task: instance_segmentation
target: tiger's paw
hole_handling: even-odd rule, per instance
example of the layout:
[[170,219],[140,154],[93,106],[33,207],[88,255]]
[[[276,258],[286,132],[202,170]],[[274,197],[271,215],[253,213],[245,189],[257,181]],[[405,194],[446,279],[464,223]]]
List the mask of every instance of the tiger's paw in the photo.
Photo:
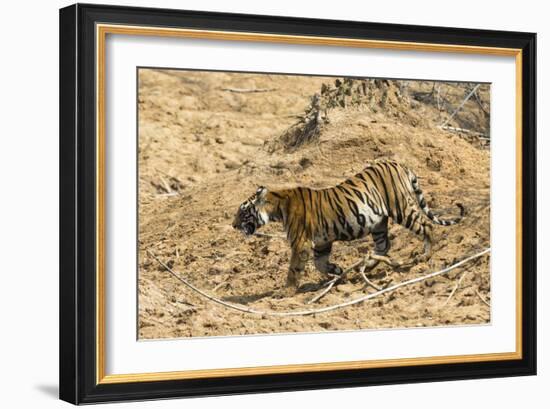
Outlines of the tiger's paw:
[[286,287],[281,288],[274,292],[272,296],[272,298],[277,299],[291,298],[292,297],[297,293],[297,288],[293,287],[286,286]]
[[334,264],[330,264],[329,267],[328,275],[333,276],[338,276],[342,275],[343,271],[344,270],[340,267]]

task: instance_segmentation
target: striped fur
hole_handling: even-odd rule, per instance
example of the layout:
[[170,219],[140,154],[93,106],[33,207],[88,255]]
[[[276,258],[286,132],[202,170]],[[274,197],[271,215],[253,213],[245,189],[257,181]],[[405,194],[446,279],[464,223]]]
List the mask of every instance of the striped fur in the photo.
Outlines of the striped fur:
[[323,189],[313,189],[302,187],[272,191],[262,186],[241,205],[234,219],[233,227],[242,231],[246,234],[253,234],[257,229],[271,221],[279,221],[283,223],[292,252],[287,282],[289,286],[297,287],[299,273],[304,269],[308,256],[308,248],[313,244],[314,262],[317,269],[325,274],[341,274],[342,269],[329,261],[333,241],[349,241],[361,238],[369,234],[373,237],[375,254],[386,255],[391,247],[388,237],[388,218],[424,238],[424,257],[429,258],[431,252],[432,234],[432,224],[448,226],[458,223],[464,215],[464,207],[460,204],[456,204],[460,209],[460,216],[450,220],[443,220],[436,216],[427,205],[415,174],[399,163],[389,160],[372,161],[364,170],[334,187]]

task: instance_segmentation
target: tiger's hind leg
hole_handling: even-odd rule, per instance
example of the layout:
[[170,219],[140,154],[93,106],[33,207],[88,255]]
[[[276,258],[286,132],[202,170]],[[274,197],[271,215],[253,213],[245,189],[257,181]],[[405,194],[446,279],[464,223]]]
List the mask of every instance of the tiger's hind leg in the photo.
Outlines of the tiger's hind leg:
[[413,210],[409,215],[404,221],[403,226],[419,236],[423,237],[424,245],[424,251],[423,255],[418,258],[418,261],[426,261],[430,259],[432,250],[433,236],[431,221],[422,213],[418,210]]
[[332,243],[328,243],[320,245],[315,245],[313,250],[314,254],[314,263],[317,270],[324,274],[331,274],[338,275],[342,274],[343,270],[338,265],[329,262],[329,260],[332,248]]
[[[388,235],[388,217],[383,217],[380,222],[379,222],[372,228],[371,235],[374,241],[375,246],[374,251],[376,255],[381,256],[386,256],[391,247]],[[371,258],[365,262],[364,268],[367,270],[371,270],[378,265],[380,260]]]
[[388,237],[388,217],[383,217],[382,220],[373,227],[371,232],[375,245],[375,254],[385,256],[388,252],[390,250],[391,244]]
[[422,256],[423,261],[427,261],[431,258],[432,250],[432,244],[433,240],[432,227],[430,224],[426,223],[423,227],[424,243],[424,253]]

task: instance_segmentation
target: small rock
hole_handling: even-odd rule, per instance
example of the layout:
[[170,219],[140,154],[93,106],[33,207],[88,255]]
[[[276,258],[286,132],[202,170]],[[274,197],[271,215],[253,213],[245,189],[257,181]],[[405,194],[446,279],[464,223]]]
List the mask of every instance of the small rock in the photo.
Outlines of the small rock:
[[299,162],[300,166],[305,169],[306,168],[312,165],[312,161],[309,159],[305,157],[303,157]]
[[336,288],[338,292],[348,293],[348,294],[353,292],[355,291],[355,287],[351,284],[341,284],[336,287]]
[[215,275],[223,273],[223,270],[217,267],[211,267],[208,269],[208,273],[212,275]]
[[430,140],[426,138],[425,137],[423,144],[425,147],[434,148],[434,145],[431,140]]
[[230,160],[229,160],[225,162],[224,165],[227,169],[236,169],[241,166],[240,165],[238,162]]
[[275,163],[270,165],[271,168],[278,169],[286,169],[287,167],[285,163],[281,161],[279,161]]
[[248,137],[250,138],[245,138],[241,139],[241,143],[246,146],[261,146],[264,144],[263,140],[262,140],[258,138],[252,138]]
[[437,158],[427,157],[426,159],[426,163],[429,169],[436,171],[440,171],[442,166],[442,162],[441,160]]

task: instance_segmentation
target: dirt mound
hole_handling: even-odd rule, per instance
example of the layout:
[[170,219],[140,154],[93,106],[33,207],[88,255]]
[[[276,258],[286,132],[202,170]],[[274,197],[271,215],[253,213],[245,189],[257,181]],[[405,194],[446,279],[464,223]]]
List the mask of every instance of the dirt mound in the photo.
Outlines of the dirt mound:
[[336,109],[362,108],[369,113],[383,112],[385,116],[392,116],[398,118],[400,122],[416,126],[421,123],[426,124],[424,118],[411,108],[411,100],[408,95],[403,93],[407,83],[403,81],[394,81],[379,79],[370,79],[336,78],[333,83],[323,83],[319,91],[312,96],[309,104],[304,113],[298,116],[298,120],[279,137],[270,142],[271,152],[281,148],[289,150],[300,148],[303,144],[313,142],[318,140],[325,125],[330,123],[330,118]]
[[[389,81],[386,102],[380,105],[385,86],[377,87],[374,105],[363,103],[332,107],[316,139],[291,150],[273,148],[272,143],[282,136],[310,106],[312,96],[326,84],[334,84],[334,78],[154,70],[139,70],[139,338],[153,338],[363,329],[488,323],[490,316],[490,291],[489,256],[485,256],[470,264],[457,292],[445,306],[446,299],[465,269],[457,269],[447,275],[422,282],[358,305],[314,316],[276,318],[239,313],[212,303],[185,288],[145,252],[150,250],[198,287],[222,299],[262,310],[287,311],[303,308],[325,279],[309,262],[302,277],[300,290],[294,297],[278,298],[274,294],[284,286],[290,251],[285,239],[274,237],[245,237],[230,227],[236,208],[260,185],[277,188],[301,185],[318,188],[331,186],[361,170],[369,159],[392,158],[415,170],[430,207],[442,214],[456,214],[455,202],[464,203],[468,214],[461,224],[449,228],[436,227],[433,259],[400,274],[383,265],[372,271],[369,278],[381,285],[403,281],[442,268],[489,246],[490,196],[490,154],[484,143],[470,141],[437,126],[452,113],[452,107],[442,108],[430,99],[417,96],[430,91],[430,83]],[[422,241],[400,226],[391,225],[392,257],[406,261],[422,250]],[[349,274],[349,280],[337,286],[315,305],[333,305],[369,292],[358,274]],[[373,246],[370,238],[356,242],[335,244],[333,260],[344,267],[358,261]],[[468,101],[462,114],[448,124],[458,127],[468,117],[470,129],[483,129],[483,121],[474,122],[476,102]],[[446,83],[447,95],[464,96],[464,86]],[[281,236],[280,224],[270,224],[262,231]]]

